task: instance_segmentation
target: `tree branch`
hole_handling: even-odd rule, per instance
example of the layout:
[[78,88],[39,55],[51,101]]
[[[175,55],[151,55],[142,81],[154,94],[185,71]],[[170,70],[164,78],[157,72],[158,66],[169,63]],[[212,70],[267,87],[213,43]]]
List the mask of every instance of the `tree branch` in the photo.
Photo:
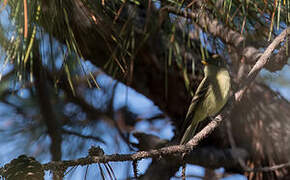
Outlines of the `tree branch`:
[[49,90],[49,87],[46,80],[46,75],[43,68],[41,58],[39,54],[39,50],[38,48],[34,48],[33,53],[33,75],[35,79],[35,84],[36,92],[38,96],[38,101],[41,114],[44,122],[47,128],[47,131],[49,136],[51,140],[50,149],[51,156],[53,161],[61,160],[62,155],[61,146],[62,141],[61,132],[61,124],[59,120],[56,116],[54,111],[53,108],[51,100],[51,94]]
[[[259,50],[254,47],[250,46],[244,48],[243,42],[247,39],[239,33],[219,23],[219,21],[215,19],[211,19],[208,15],[201,12],[198,13],[190,12],[184,10],[180,10],[174,7],[167,6],[163,8],[159,11],[162,13],[162,11],[167,11],[174,14],[195,20],[198,25],[214,36],[217,37],[221,38],[222,41],[226,44],[231,45],[235,48],[237,52],[241,57],[245,57],[248,64],[254,64],[256,61],[262,54]],[[280,57],[280,59],[274,62],[279,63],[279,65],[275,64],[276,63],[270,64],[264,68],[266,68],[271,71],[276,71],[282,69],[285,64],[287,64],[287,58],[281,58],[281,56],[273,56],[272,59],[274,59],[278,57]],[[285,36],[290,33],[285,32],[283,40],[284,40]],[[274,49],[273,50],[277,47],[277,45],[273,45]],[[285,46],[284,48],[281,50],[285,50]],[[289,58],[290,54],[288,54]],[[281,36],[276,37],[280,37],[281,39]]]
[[[90,156],[74,160],[60,161],[54,161],[44,164],[43,165],[44,170],[56,170],[59,168],[66,168],[76,166],[83,166],[98,163],[118,162],[129,161],[135,161],[147,158],[162,158],[168,156],[178,156],[178,154],[186,153],[188,154],[186,160],[187,163],[199,164],[203,164],[205,161],[199,158],[195,158],[197,155],[203,157],[203,154],[207,154],[204,157],[209,156],[213,151],[217,151],[216,149],[204,148],[193,150],[198,145],[200,141],[207,137],[220,123],[222,119],[221,115],[219,115],[214,119],[204,128],[192,139],[185,145],[176,145],[162,148],[156,150],[142,151],[131,154],[117,154],[97,156]],[[246,151],[238,148],[234,150],[228,149],[226,153],[221,149],[218,156],[211,156],[211,162],[209,166],[213,168],[217,168],[221,166],[231,168],[237,168],[241,171],[252,172],[261,172],[272,171],[290,166],[290,163],[281,164],[269,167],[255,168],[241,168],[237,163],[239,158],[245,158],[248,156]],[[179,156],[181,162],[181,156]]]
[[81,165],[87,165],[95,163],[121,162],[122,161],[133,161],[140,160],[146,158],[160,158],[164,156],[167,156],[176,154],[187,153],[191,151],[197,146],[199,142],[205,138],[220,124],[221,120],[221,116],[218,116],[213,120],[201,131],[192,139],[185,145],[177,145],[166,147],[159,149],[155,150],[143,151],[137,152],[133,154],[115,154],[111,155],[97,156],[81,158],[76,160],[58,161],[48,163],[43,165],[44,170],[52,170],[56,168],[57,167],[66,167]]
[[290,27],[288,27],[279,35],[275,38],[273,42],[269,45],[265,51],[253,67],[248,74],[247,77],[239,91],[236,92],[235,95],[236,100],[240,101],[243,95],[248,87],[253,81],[256,77],[260,71],[268,62],[270,57],[272,53],[279,44],[283,41],[284,41],[285,37],[290,34]]
[[84,135],[80,133],[76,132],[70,130],[62,129],[62,133],[64,134],[77,136],[85,139],[91,139],[95,141],[100,142],[104,144],[106,144],[100,137],[89,135]]
[[214,36],[221,38],[226,44],[229,44],[233,46],[238,49],[243,49],[243,42],[245,39],[241,34],[229,28],[225,27],[221,24],[215,19],[210,19],[208,16],[201,12],[199,13],[190,12],[173,7],[169,6],[166,6],[160,10],[162,14],[162,11],[167,11],[176,15],[177,15],[195,20],[198,25],[202,28],[207,30],[208,32]]

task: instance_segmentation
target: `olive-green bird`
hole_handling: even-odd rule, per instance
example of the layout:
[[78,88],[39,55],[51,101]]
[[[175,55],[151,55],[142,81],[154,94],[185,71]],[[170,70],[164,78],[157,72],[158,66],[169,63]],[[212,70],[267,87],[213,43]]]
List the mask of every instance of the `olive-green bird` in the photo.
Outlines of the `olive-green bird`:
[[204,77],[197,89],[191,103],[186,116],[185,120],[183,124],[182,133],[184,133],[182,138],[180,144],[185,144],[194,137],[195,133],[198,123],[210,116],[216,115],[223,107],[226,103],[228,99],[230,90],[231,82],[228,70],[226,69],[226,65],[224,61],[217,55],[213,55],[212,58],[206,60],[201,62],[205,65],[204,70]]

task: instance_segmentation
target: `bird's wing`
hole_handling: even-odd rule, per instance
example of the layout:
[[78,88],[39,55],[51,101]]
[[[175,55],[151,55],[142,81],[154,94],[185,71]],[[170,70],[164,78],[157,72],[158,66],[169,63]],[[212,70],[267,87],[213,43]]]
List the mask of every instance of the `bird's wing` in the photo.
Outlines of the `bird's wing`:
[[182,136],[185,132],[185,131],[190,125],[193,119],[194,115],[199,103],[204,99],[207,93],[209,86],[209,81],[207,77],[205,77],[201,82],[197,89],[189,107],[186,117],[183,123],[181,134]]

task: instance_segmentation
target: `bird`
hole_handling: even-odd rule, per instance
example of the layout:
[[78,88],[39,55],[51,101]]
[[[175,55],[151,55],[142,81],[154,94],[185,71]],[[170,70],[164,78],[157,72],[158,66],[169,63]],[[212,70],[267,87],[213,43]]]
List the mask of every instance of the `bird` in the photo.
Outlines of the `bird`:
[[188,141],[194,137],[195,133],[198,123],[202,121],[208,117],[211,117],[217,114],[224,106],[227,102],[229,97],[231,85],[231,81],[229,73],[226,67],[226,63],[219,55],[215,54],[210,58],[201,61],[204,66],[204,77],[198,87],[193,97],[181,129],[181,133],[182,137],[180,143],[182,145],[186,144]]

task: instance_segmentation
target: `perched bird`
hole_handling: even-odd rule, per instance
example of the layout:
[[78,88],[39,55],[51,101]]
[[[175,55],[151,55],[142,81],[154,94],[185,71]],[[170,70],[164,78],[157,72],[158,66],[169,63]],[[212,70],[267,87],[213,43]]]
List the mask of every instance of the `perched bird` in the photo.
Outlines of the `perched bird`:
[[216,115],[223,107],[226,103],[228,99],[231,85],[230,80],[229,72],[226,68],[226,63],[217,55],[213,55],[213,57],[201,62],[205,65],[204,70],[204,77],[197,89],[189,107],[185,120],[182,127],[182,132],[183,136],[179,144],[185,144],[194,137],[195,133],[198,123],[210,116]]

